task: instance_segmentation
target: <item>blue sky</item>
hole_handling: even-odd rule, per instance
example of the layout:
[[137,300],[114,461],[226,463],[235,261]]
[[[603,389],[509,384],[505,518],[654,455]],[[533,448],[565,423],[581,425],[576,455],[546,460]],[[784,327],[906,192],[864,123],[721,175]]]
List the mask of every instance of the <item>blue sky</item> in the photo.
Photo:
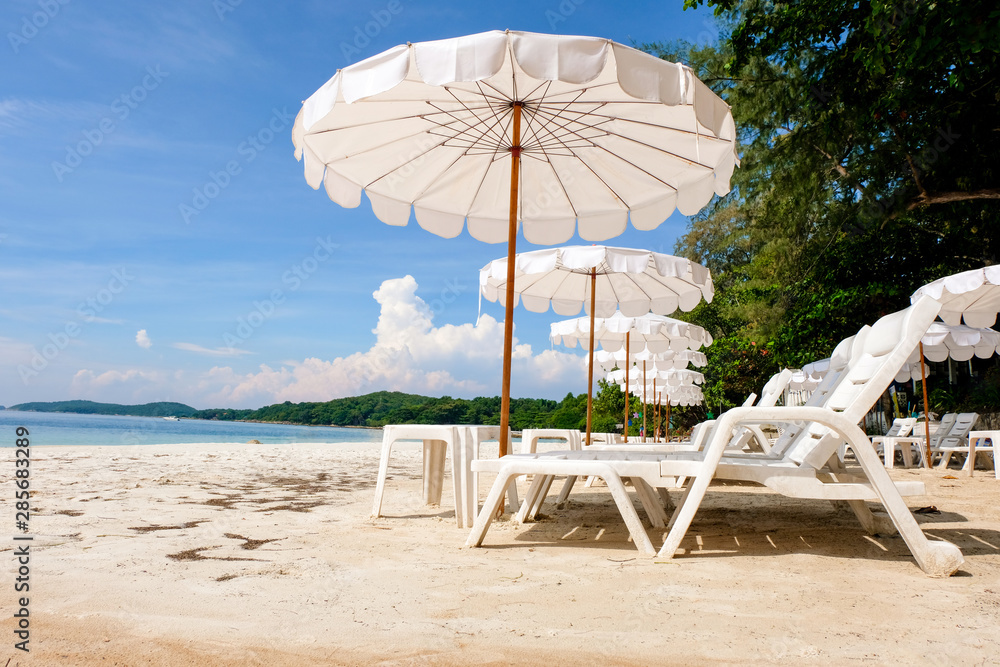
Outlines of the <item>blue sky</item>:
[[[0,367],[0,404],[79,398],[124,403],[172,400],[203,407],[255,407],[277,401],[322,400],[383,389],[461,396],[499,395],[500,306],[485,302],[479,328],[476,323],[478,269],[507,250],[469,238],[441,239],[415,226],[392,228],[376,220],[365,200],[358,209],[343,209],[306,185],[291,144],[291,124],[303,101],[340,68],[396,45],[498,29],[601,36],[625,43],[680,39],[706,41],[716,36],[710,11],[681,11],[682,1],[622,3],[587,0],[506,3],[382,1],[276,3],[245,0],[86,3],[79,0],[7,0],[0,11],[5,34],[0,72]],[[586,390],[580,357],[549,349],[548,326],[554,315],[517,310],[514,395],[557,398]],[[677,212],[654,232],[629,231],[609,244],[671,252],[687,220]]]

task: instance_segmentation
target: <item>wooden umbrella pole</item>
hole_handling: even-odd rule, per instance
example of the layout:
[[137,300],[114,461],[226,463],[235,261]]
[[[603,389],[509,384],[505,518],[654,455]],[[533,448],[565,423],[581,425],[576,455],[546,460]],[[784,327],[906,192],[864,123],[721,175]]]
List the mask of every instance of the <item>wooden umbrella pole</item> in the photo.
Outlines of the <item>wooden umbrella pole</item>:
[[642,378],[643,384],[643,404],[642,408],[643,424],[642,428],[643,440],[644,441],[647,434],[646,427],[646,415],[648,403],[647,396],[647,384],[646,365],[646,361],[643,359],[643,374]]
[[594,329],[595,323],[596,289],[596,267],[593,267],[591,273],[590,323],[589,344],[588,388],[586,431],[586,445],[591,446],[592,422],[593,390],[594,339],[595,335]]
[[667,395],[666,405],[665,424],[666,441],[669,442],[670,436],[670,408],[669,395]]
[[520,154],[520,127],[522,102],[516,100],[513,104],[513,139],[511,149],[511,172],[508,241],[508,255],[504,331],[504,346],[501,413],[501,425],[499,456],[506,456],[509,452],[509,429],[510,385],[512,350],[515,267],[517,227],[517,212]]
[[630,331],[626,331],[626,338],[625,383],[625,419],[623,428],[624,434],[624,443],[628,442],[629,408],[629,380],[630,358]]
[[653,389],[652,393],[654,401],[653,406],[653,423],[652,429],[654,433],[654,442],[657,442],[657,412],[656,395],[655,378],[654,376],[653,385]]
[[919,344],[919,348],[924,409],[925,429],[925,448],[924,467],[929,469],[931,462],[930,438],[929,421],[929,405],[926,381],[926,372],[922,340]]

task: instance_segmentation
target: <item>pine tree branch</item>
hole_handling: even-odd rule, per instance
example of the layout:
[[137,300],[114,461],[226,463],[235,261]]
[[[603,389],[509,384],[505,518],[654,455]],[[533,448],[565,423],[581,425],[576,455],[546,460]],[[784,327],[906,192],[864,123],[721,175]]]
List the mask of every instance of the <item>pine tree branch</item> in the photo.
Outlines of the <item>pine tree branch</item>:
[[907,210],[912,210],[916,208],[935,204],[950,203],[964,201],[987,199],[996,199],[1000,200],[1000,189],[991,188],[972,191],[928,192],[923,192],[912,200],[907,206]]

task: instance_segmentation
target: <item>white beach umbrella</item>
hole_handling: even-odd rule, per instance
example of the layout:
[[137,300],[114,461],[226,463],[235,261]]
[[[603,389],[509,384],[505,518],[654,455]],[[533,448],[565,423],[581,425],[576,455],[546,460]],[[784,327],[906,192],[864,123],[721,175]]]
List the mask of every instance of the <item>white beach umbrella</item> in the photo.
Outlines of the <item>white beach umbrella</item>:
[[803,369],[792,369],[792,374],[787,386],[790,391],[812,391],[818,386],[822,379],[822,376],[815,376],[808,373]]
[[[968,361],[974,357],[986,359],[1000,352],[1000,332],[987,328],[975,328],[960,324],[952,325],[940,322],[933,322],[921,339],[920,344],[900,370],[895,379],[898,383],[913,380],[921,380],[923,393],[924,415],[930,414],[927,388],[925,359],[930,361],[941,362],[951,359],[958,361]],[[925,441],[929,448],[929,420],[925,418]]]
[[652,353],[645,350],[628,356],[623,348],[613,352],[602,350],[595,351],[594,359],[595,367],[601,371],[612,371],[615,367],[624,368],[627,358],[637,362],[646,361],[651,369],[658,370],[678,370],[685,369],[690,365],[701,367],[707,365],[707,358],[704,352],[689,349],[678,352],[671,350],[658,353]]
[[[513,287],[516,305],[519,301],[530,312],[543,313],[550,309],[558,315],[571,316],[583,312],[608,320],[601,325],[610,328],[617,324],[628,328],[634,319],[651,313],[666,315],[678,310],[690,311],[703,299],[710,303],[715,293],[709,269],[688,259],[642,249],[592,245],[563,247],[520,253],[516,256]],[[484,266],[480,272],[480,295],[490,301],[497,302],[508,288],[508,258],[500,258]],[[589,318],[582,319],[576,330],[589,333]],[[595,303],[594,313],[589,309],[592,295]],[[670,319],[678,326],[685,323]]]
[[[513,265],[513,288],[515,296],[530,310],[543,313],[550,308],[560,314],[578,314],[582,308],[590,315],[566,326],[566,335],[575,341],[587,337],[589,351],[588,364],[587,445],[590,441],[592,415],[594,342],[600,314],[602,330],[619,326],[625,331],[650,318],[660,317],[664,322],[653,325],[657,332],[664,331],[658,340],[670,342],[664,333],[704,329],[662,316],[678,309],[691,310],[703,299],[710,302],[715,293],[709,269],[687,259],[645,250],[592,245],[547,249],[518,254],[512,264],[504,257],[488,264],[480,271],[480,295],[493,302],[510,287],[508,269]],[[671,349],[665,342],[660,351]],[[690,347],[683,343],[678,349]]]
[[[653,370],[646,367],[646,362],[643,362],[642,370],[636,368],[630,379],[628,369],[619,369],[609,372],[606,377],[609,382],[619,385],[625,394],[625,424],[627,425],[629,412],[628,401],[629,393],[641,394],[644,405],[650,403],[667,406],[667,421],[669,425],[669,405],[692,405],[700,403],[703,399],[700,387],[696,387],[705,381],[702,373],[686,369]],[[643,427],[645,430],[645,409],[643,409]],[[625,431],[627,443],[627,426]],[[654,401],[648,400],[651,395]]]
[[[975,328],[964,325],[950,325],[939,322],[933,322],[921,340],[924,358],[929,361],[942,362],[951,359],[957,361],[967,361],[973,358],[987,359],[1000,352],[1000,333],[990,328]],[[919,350],[915,350],[897,375],[896,382],[903,382],[922,379],[920,368]]]
[[419,226],[443,237],[455,237],[464,229],[480,241],[508,243],[510,289],[506,292],[504,370],[502,392],[501,453],[506,453],[513,315],[514,256],[519,221],[527,241],[543,244],[565,243],[576,231],[582,239],[598,241],[622,234],[629,221],[638,229],[654,229],[675,210],[692,215],[717,194],[726,194],[737,157],[736,131],[729,107],[688,69],[605,39],[495,31],[457,38],[402,45],[343,69],[305,101],[292,129],[296,155],[304,164],[306,181],[314,188],[324,186],[330,198],[344,207],[357,207],[365,191],[377,218],[390,225],[407,225],[412,212]]
[[[630,365],[626,360],[633,358],[642,360],[645,368],[646,361],[657,355],[692,351],[712,343],[712,337],[705,329],[697,325],[648,312],[639,316],[631,317],[619,311],[606,318],[579,318],[553,323],[550,328],[550,340],[554,343],[575,347],[577,343],[583,344],[584,339],[588,341],[592,361],[595,341],[599,341],[606,352],[622,355],[625,382],[628,382]],[[625,402],[626,424],[629,411],[629,397],[626,391]],[[634,339],[637,347],[634,353],[631,346]],[[627,443],[628,435],[626,428],[625,437]]]
[[996,322],[997,314],[1000,310],[1000,265],[994,265],[950,275],[922,286],[911,295],[911,303],[915,303],[922,295],[928,295],[943,304],[938,316],[946,323],[952,325],[965,324],[973,328],[990,327]]
[[[633,318],[617,311],[609,317],[595,318],[593,327],[595,342],[599,342],[604,350],[615,353],[625,350],[628,341],[629,356],[642,355],[652,361],[653,355],[672,351],[676,353],[708,346],[713,342],[712,336],[704,328],[694,324],[648,312]],[[550,325],[550,339],[553,343],[565,345],[572,348],[578,344],[587,345],[591,328],[590,319],[581,317],[557,322]]]
[[[639,385],[648,384],[655,380],[660,387],[666,386],[672,388],[679,388],[683,386],[701,385],[704,381],[704,375],[700,372],[686,369],[682,370],[655,370],[649,369],[645,370],[635,369],[634,374],[634,380],[630,379],[629,382]],[[626,382],[625,369],[618,369],[609,372],[606,376],[607,381],[617,384],[622,384]]]

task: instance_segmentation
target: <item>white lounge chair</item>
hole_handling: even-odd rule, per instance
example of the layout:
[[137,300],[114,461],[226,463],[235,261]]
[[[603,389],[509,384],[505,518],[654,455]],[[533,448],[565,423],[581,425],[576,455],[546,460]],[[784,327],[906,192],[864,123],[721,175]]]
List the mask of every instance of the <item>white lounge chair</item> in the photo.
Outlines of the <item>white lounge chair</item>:
[[978,413],[959,413],[949,432],[936,441],[932,438],[930,451],[932,457],[941,456],[937,464],[939,468],[947,468],[953,454],[969,454],[969,434],[979,419]]
[[882,436],[876,436],[871,439],[874,447],[883,455],[885,467],[890,468],[894,466],[895,453],[898,447],[902,454],[904,466],[908,467],[912,466],[912,449],[914,445],[919,443],[909,437],[916,424],[916,418],[896,418],[888,431]]
[[[888,386],[940,309],[940,303],[925,297],[906,310],[886,316],[854,338],[850,360],[829,392],[825,407],[810,406],[733,409],[721,416],[706,435],[706,445],[701,451],[660,454],[598,451],[564,452],[532,456],[509,456],[496,461],[475,462],[476,470],[496,470],[499,474],[467,540],[469,546],[480,546],[503,497],[503,492],[512,477],[519,474],[584,476],[593,474],[604,478],[639,550],[650,555],[656,553],[623,486],[622,478],[639,478],[651,487],[669,487],[677,477],[689,477],[686,491],[670,523],[670,530],[658,556],[671,559],[679,546],[713,478],[756,482],[787,496],[846,501],[869,533],[883,533],[895,526],[920,566],[928,574],[944,577],[955,572],[964,560],[959,549],[949,542],[929,542],[902,499],[901,494],[923,494],[923,483],[905,482],[894,484],[858,423]],[[763,423],[788,423],[796,433],[766,454],[726,455],[733,429]],[[843,442],[852,450],[863,474],[857,476],[846,473],[836,453]],[[879,500],[887,510],[889,522],[873,515],[864,501]],[[649,512],[652,501],[640,490],[639,499]]]

